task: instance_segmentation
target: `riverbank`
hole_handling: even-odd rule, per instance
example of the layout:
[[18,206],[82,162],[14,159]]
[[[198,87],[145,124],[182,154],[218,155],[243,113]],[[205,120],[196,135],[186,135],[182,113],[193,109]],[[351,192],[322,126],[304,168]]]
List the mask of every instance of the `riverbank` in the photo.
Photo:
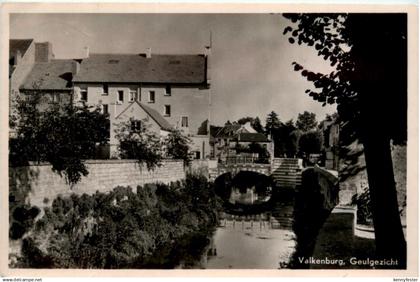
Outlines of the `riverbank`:
[[22,237],[15,241],[21,240],[21,252],[11,267],[30,268],[173,268],[182,262],[189,261],[188,256],[201,255],[200,251],[208,244],[208,238],[214,231],[219,222],[218,214],[221,208],[220,200],[215,193],[212,185],[204,176],[188,175],[185,180],[168,184],[149,184],[142,187],[138,185],[136,193],[129,187],[117,187],[108,193],[97,193],[93,195],[72,195],[68,197],[58,197],[53,200],[51,207],[44,208],[44,214]]

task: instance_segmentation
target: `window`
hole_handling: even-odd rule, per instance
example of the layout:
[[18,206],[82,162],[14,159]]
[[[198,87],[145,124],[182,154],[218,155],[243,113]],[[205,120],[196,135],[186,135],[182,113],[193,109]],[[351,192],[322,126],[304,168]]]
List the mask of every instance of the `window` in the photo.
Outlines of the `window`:
[[167,85],[165,89],[165,96],[171,96],[171,86],[169,85]]
[[164,105],[164,116],[170,116],[171,114],[171,106],[169,105]]
[[108,84],[104,84],[103,87],[103,91],[102,95],[108,95],[109,91],[109,89]]
[[123,102],[124,100],[124,91],[120,90],[118,92],[118,100],[119,102]]
[[132,120],[131,123],[131,131],[134,132],[140,132],[141,128],[141,121],[139,120]]
[[181,127],[188,127],[188,118],[187,116],[183,116],[181,119]]
[[129,101],[132,102],[136,101],[137,99],[136,100],[137,94],[137,90],[130,90],[129,95]]
[[103,104],[102,107],[102,113],[104,114],[108,114],[108,104]]
[[201,152],[197,151],[195,153],[195,159],[200,159],[201,158],[200,153]]
[[88,101],[88,93],[87,88],[81,88],[80,91],[80,100],[86,102]]
[[59,93],[53,93],[52,96],[52,102],[54,103],[58,103],[60,102],[60,98],[61,98]]
[[149,91],[149,98],[148,102],[150,103],[154,103],[155,101],[155,91]]

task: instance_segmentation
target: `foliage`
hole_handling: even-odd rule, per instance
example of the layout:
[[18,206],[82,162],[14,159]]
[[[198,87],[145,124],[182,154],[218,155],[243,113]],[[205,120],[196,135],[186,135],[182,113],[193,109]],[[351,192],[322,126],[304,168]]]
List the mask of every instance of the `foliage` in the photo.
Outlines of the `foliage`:
[[259,133],[264,133],[264,128],[261,123],[261,119],[260,121],[259,117],[255,117],[251,122],[251,125],[255,131],[256,130]]
[[375,234],[376,253],[377,257],[398,259],[399,263],[398,268],[404,268],[406,264],[406,243],[403,232],[399,213],[390,146],[391,140],[396,144],[404,144],[407,139],[407,14],[400,13],[388,14],[358,14],[285,14],[285,18],[291,19],[292,25],[285,28],[283,34],[291,34],[288,42],[313,46],[320,56],[329,61],[334,70],[327,74],[312,72],[297,62],[293,63],[294,69],[312,83],[316,90],[307,89],[306,93],[324,105],[336,103],[340,121],[344,122],[340,134],[348,145],[357,139],[362,142],[365,154]]
[[19,205],[14,208],[11,213],[11,217],[9,219],[10,223],[9,234],[10,239],[14,240],[19,239],[29,230],[33,227],[35,217],[40,213],[40,209],[37,207],[31,207],[25,204],[23,205]]
[[[295,24],[285,28],[284,34],[291,34],[288,42],[312,46],[316,49],[317,53],[330,63],[335,69],[328,74],[316,73],[304,68],[301,64],[294,62],[294,70],[300,72],[308,81],[312,82],[317,90],[310,89],[306,90],[309,95],[324,105],[337,103],[340,119],[349,122],[349,130],[357,131],[358,136],[362,137],[360,130],[366,118],[361,116],[362,109],[378,112],[379,116],[370,115],[375,121],[379,121],[377,126],[388,133],[388,137],[399,143],[406,141],[406,126],[407,122],[406,109],[407,98],[406,91],[406,39],[406,15],[398,14],[393,15],[387,14],[370,15],[356,14],[336,14],[284,14]],[[367,108],[372,105],[371,102],[381,103],[381,107]],[[386,90],[379,96],[371,94],[380,89]],[[391,78],[392,84],[388,84],[386,80]],[[389,54],[393,54],[391,61]],[[379,88],[378,83],[383,83]]]
[[280,127],[281,123],[276,112],[272,111],[267,115],[265,129],[268,134],[272,134],[273,130],[277,129]]
[[255,119],[254,118],[247,116],[249,117],[244,117],[237,120],[237,123],[241,125],[243,125],[247,123],[247,122],[251,122]]
[[252,142],[252,143],[248,145],[250,152],[259,154],[258,155],[258,160],[257,158],[256,163],[269,163],[270,159],[270,155],[268,151],[265,147],[258,143]]
[[371,204],[371,200],[368,188],[365,188],[363,192],[360,194],[355,194],[352,198],[351,204],[353,205],[357,205],[357,219],[358,223],[369,225],[372,223],[372,214],[370,206]]
[[183,160],[185,165],[188,165],[191,160],[190,161],[189,148],[189,144],[192,142],[191,139],[186,136],[183,135],[181,131],[177,130],[173,130],[166,138],[165,140],[166,148],[167,155],[173,158],[174,159],[181,159]]
[[[207,182],[205,177],[197,175],[188,175],[186,180],[168,185],[162,184],[152,184],[137,188],[137,194],[129,187],[118,187],[106,194],[97,192],[93,195],[72,195],[66,198],[58,197],[53,201],[51,208],[46,208],[44,216],[37,223],[30,236],[24,238],[22,256],[18,261],[18,267],[80,268],[173,268],[179,264],[187,248],[192,248],[191,236],[196,236],[194,242],[207,238],[218,224],[218,212],[221,207],[221,201],[215,194],[212,183]],[[190,241],[187,245],[184,240]],[[196,252],[201,250],[190,250]]]
[[54,104],[41,110],[40,101],[44,93],[38,91],[30,94],[27,94],[25,98],[19,98],[17,102],[17,110],[14,118],[14,128],[16,131],[16,137],[10,139],[10,147],[9,160],[11,165],[16,166],[27,166],[29,161],[40,162],[48,162],[52,165],[52,169],[60,175],[64,175],[68,183],[73,184],[79,182],[82,176],[86,176],[88,172],[84,163],[85,159],[94,157],[95,148],[98,144],[102,145],[108,142],[109,136],[109,121],[107,116],[102,114],[98,109],[92,109],[84,105],[80,106]]
[[270,159],[270,154],[266,148],[262,145],[258,143],[253,142],[246,146],[239,144],[236,145],[235,148],[237,154],[244,153],[249,153],[258,154],[258,158],[254,161],[257,163],[268,163]]
[[316,118],[316,114],[315,113],[311,113],[307,111],[303,111],[305,112],[301,114],[298,114],[298,117],[296,123],[296,127],[300,130],[304,132],[307,132],[316,128],[317,124]]
[[133,118],[128,121],[119,123],[115,131],[117,140],[119,141],[119,149],[120,157],[124,159],[136,159],[141,164],[145,164],[149,170],[153,169],[161,164],[162,156],[162,143],[159,136],[153,132],[149,130],[150,126],[146,120],[142,120],[140,128],[133,129],[132,126]]
[[249,122],[252,128],[259,133],[264,133],[264,128],[261,123],[261,121],[258,116],[254,118],[252,117],[247,116],[249,117],[245,117],[238,119],[237,123],[243,125]]
[[276,157],[284,157],[285,155],[288,157],[295,157],[298,150],[298,138],[301,135],[296,135],[292,132],[296,131],[293,120],[289,120],[278,128],[273,130],[272,137],[275,146],[274,147],[275,151],[274,153]]
[[321,132],[319,131],[309,131],[304,133],[303,133],[299,139],[299,151],[306,154],[307,157],[310,154],[316,153],[320,153],[322,149],[323,137]]

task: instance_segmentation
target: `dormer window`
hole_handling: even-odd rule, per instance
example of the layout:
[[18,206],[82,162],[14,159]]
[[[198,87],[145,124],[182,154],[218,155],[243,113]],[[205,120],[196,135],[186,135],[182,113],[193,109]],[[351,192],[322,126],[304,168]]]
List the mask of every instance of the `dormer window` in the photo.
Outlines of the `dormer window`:
[[165,88],[165,96],[171,96],[171,86],[169,85],[168,84]]

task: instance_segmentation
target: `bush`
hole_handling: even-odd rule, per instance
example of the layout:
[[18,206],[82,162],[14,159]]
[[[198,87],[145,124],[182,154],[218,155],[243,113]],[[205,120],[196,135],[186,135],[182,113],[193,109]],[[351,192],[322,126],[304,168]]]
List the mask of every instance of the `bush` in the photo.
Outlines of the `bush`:
[[372,225],[372,220],[371,204],[371,200],[369,190],[367,186],[361,194],[356,194],[352,197],[352,201],[351,204],[356,205],[357,205],[357,222],[361,224]]
[[191,141],[188,137],[184,136],[179,130],[173,130],[167,137],[165,141],[166,149],[167,151],[167,155],[173,158],[174,159],[181,159],[183,160],[185,165],[188,165],[191,160],[190,161],[189,149],[189,145]]
[[25,233],[33,227],[35,219],[40,212],[39,208],[35,206],[30,208],[28,205],[21,205],[14,208],[11,212],[12,216],[10,219],[9,238],[14,240],[21,239]]
[[120,123],[116,130],[116,137],[119,142],[119,147],[120,157],[124,159],[136,159],[141,164],[146,164],[149,170],[153,169],[157,166],[160,166],[162,158],[162,146],[160,138],[154,133],[149,130],[149,125],[144,121],[141,122],[141,127],[134,130],[131,125],[134,120],[130,119],[129,121]]
[[80,106],[68,105],[64,106],[56,105],[51,106],[44,110],[40,110],[38,106],[42,97],[43,93],[39,92],[27,95],[26,99],[18,99],[17,108],[12,125],[16,132],[16,137],[10,140],[10,150],[9,161],[11,166],[27,166],[29,161],[38,162],[49,162],[52,166],[52,170],[62,176],[64,176],[69,184],[73,184],[79,182],[82,176],[86,176],[88,172],[83,160],[88,159],[94,156],[96,146],[106,144],[109,137],[109,120],[107,116],[100,113],[99,109],[94,110],[86,106]]
[[220,201],[214,192],[213,185],[206,178],[196,175],[188,175],[186,180],[168,184],[150,184],[138,188],[136,193],[129,187],[118,187],[106,194],[97,192],[93,195],[75,195],[65,198],[57,197],[53,202],[51,208],[45,210],[45,215],[37,222],[32,234],[27,238],[18,267],[86,268],[174,268],[185,255],[192,252],[184,250],[191,247],[191,237],[207,238],[218,224],[218,213],[221,207]]

